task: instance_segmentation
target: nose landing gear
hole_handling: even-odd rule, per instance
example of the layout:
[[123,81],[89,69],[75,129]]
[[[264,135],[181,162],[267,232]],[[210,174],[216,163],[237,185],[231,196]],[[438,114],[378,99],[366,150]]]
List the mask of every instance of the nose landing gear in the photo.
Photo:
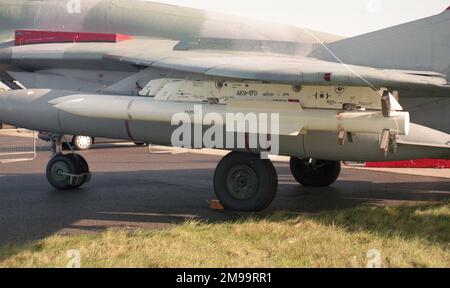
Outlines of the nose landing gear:
[[74,153],[65,155],[62,154],[61,137],[56,135],[51,135],[51,147],[53,156],[48,164],[46,172],[48,182],[54,187],[59,190],[67,190],[79,188],[90,181],[91,175],[87,161],[80,155]]

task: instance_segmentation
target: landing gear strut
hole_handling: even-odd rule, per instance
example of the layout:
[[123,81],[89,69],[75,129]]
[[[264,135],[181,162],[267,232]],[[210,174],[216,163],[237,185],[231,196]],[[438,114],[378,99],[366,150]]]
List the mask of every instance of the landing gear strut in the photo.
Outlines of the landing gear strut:
[[271,161],[261,159],[259,155],[255,154],[237,152],[233,152],[224,157],[219,164],[215,172],[214,181],[215,191],[218,198],[224,207],[229,210],[249,212],[255,212],[264,210],[271,204],[277,192],[278,181],[276,171]]
[[290,166],[292,174],[297,181],[304,186],[309,187],[326,187],[332,185],[338,178],[340,174],[341,170],[341,163],[337,161],[331,161],[308,159],[301,159],[292,157],[290,161]]
[[57,135],[50,135],[51,141],[51,149],[53,156],[48,164],[46,173],[48,182],[54,187],[59,190],[68,190],[78,188],[90,181],[91,175],[87,161],[80,155],[74,153],[65,155],[62,154],[62,150],[61,137]]

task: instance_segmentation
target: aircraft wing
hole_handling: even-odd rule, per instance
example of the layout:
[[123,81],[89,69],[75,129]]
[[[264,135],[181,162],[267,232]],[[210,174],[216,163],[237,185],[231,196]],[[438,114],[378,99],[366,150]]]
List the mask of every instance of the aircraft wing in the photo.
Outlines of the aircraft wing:
[[[14,46],[0,49],[0,63],[12,64],[17,67],[35,71],[34,76],[41,70],[70,67],[84,63],[91,65],[94,61],[98,61],[94,69],[105,64],[101,62],[115,63],[132,67],[149,67],[178,72],[198,74],[216,78],[262,81],[298,85],[359,86],[385,87],[392,90],[421,92],[448,93],[450,86],[444,76],[436,73],[415,71],[405,71],[382,69],[328,62],[312,58],[254,52],[230,51],[193,49],[195,50],[184,49],[182,43],[177,41],[156,39],[131,39],[117,43],[49,43]],[[22,82],[28,82],[36,77],[25,73],[21,76],[29,79],[17,79]],[[32,87],[36,88],[54,88],[52,87]]]
[[404,71],[381,69],[327,62],[311,58],[303,58],[281,55],[218,51],[178,51],[174,50],[156,51],[149,49],[132,49],[130,50],[120,50],[107,53],[102,57],[108,60],[140,66],[158,68],[166,70],[200,74],[211,77],[273,82],[278,83],[301,85],[359,86],[385,87],[397,90],[432,91],[450,91],[450,86],[444,76],[437,73],[414,71]]
[[[332,138],[336,139],[335,131],[339,133],[339,143],[344,143],[348,133],[377,134],[371,145],[376,151],[378,145],[381,150],[387,151],[396,135],[400,137],[411,134],[410,116],[391,94],[380,96],[381,88],[402,91],[424,91],[427,97],[434,94],[449,95],[450,86],[442,76],[431,72],[390,70],[328,62],[312,58],[255,52],[197,49],[185,49],[179,41],[155,39],[133,39],[117,40],[117,35],[94,35],[104,37],[106,41],[92,43],[92,35],[88,33],[67,33],[51,32],[66,41],[26,44],[16,41],[20,45],[10,46],[0,49],[0,64],[10,65],[20,70],[7,72],[25,87],[31,89],[3,95],[3,102],[8,109],[1,116],[16,126],[45,131],[63,131],[68,134],[127,139],[147,139],[145,135],[136,137],[129,125],[135,125],[134,121],[141,123],[168,123],[174,112],[187,111],[191,117],[195,111],[195,102],[216,109],[232,109],[234,105],[214,105],[242,96],[248,100],[260,88],[259,96],[271,104],[251,102],[252,111],[268,112],[272,108],[276,111],[283,111],[281,120],[283,130],[278,131],[284,135],[298,135],[309,131],[332,132]],[[73,119],[124,122],[125,129],[122,134],[107,134],[96,124],[86,130]],[[52,111],[44,117],[60,116],[46,122],[49,126],[37,126],[38,121],[24,122],[25,108],[35,112],[37,108],[41,111]],[[439,134],[434,142],[439,149],[436,153],[410,154],[400,159],[408,159],[422,155],[426,157],[449,154],[439,150],[448,146],[448,134]],[[291,120],[299,115],[297,108],[304,108],[306,114],[297,122]],[[35,37],[31,41],[56,41],[51,37]],[[38,98],[48,110],[34,106],[34,99]],[[232,83],[227,89],[222,89],[216,85],[222,82]],[[67,126],[61,127],[61,117],[65,117]],[[77,35],[77,41],[87,41],[75,43],[68,41]],[[301,85],[299,92],[288,85]],[[231,111],[241,114],[244,105],[237,105],[241,110]],[[30,101],[28,107],[19,101]],[[402,138],[404,147],[409,138]],[[356,159],[351,152],[347,159]],[[155,93],[140,93],[146,89]],[[277,106],[281,102],[290,108]],[[335,158],[320,152],[320,156]],[[180,102],[183,107],[177,106],[174,102]],[[163,118],[158,118],[160,113],[165,113]],[[182,83],[183,87],[178,87],[177,81]],[[428,131],[424,137],[434,134]],[[351,112],[357,108],[356,116]],[[17,104],[17,109],[9,108]],[[136,97],[146,95],[153,97]]]

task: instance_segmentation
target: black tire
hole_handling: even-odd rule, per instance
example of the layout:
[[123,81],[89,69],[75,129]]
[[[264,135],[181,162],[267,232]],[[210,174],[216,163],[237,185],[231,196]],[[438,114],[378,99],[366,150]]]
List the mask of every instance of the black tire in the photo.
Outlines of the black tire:
[[[77,173],[75,174],[86,174],[90,173],[90,171],[88,163],[85,158],[78,154],[66,154],[68,155],[63,155],[66,157],[75,164],[76,169]],[[74,188],[78,188],[84,185],[87,181],[89,176],[84,176],[83,180],[77,185],[71,186]]]
[[72,186],[70,182],[70,177],[62,174],[63,173],[73,174],[77,174],[78,170],[76,166],[76,163],[69,158],[64,155],[58,155],[51,159],[47,166],[46,174],[48,182],[54,187],[59,190],[69,190],[77,187]]
[[310,163],[310,159],[301,159],[292,157],[290,161],[290,167],[292,174],[297,181],[301,184],[306,187],[326,187],[331,185],[336,182],[341,172],[341,163],[337,161],[316,160],[315,163]]
[[93,145],[94,141],[94,140],[92,137],[88,136],[74,136],[72,142],[73,147],[78,151],[86,151],[91,149]]
[[232,152],[222,159],[215,172],[214,179],[214,185],[216,194],[225,209],[235,211],[252,212],[256,212],[264,210],[271,204],[277,193],[278,181],[276,170],[270,160],[263,160],[257,155],[248,153]]

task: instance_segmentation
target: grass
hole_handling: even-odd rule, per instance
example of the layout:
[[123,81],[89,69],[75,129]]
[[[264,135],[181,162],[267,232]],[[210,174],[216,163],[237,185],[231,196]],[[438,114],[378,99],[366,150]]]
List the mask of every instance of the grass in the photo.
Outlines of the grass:
[[130,231],[113,229],[102,233],[67,236],[56,235],[42,241],[21,246],[12,246],[0,247],[0,267],[66,267],[68,262],[67,251],[73,249],[80,251],[82,267],[366,267],[371,258],[367,256],[369,251],[375,249],[380,252],[382,267],[450,267],[450,203],[412,207],[376,207],[364,206],[352,209],[322,213],[318,215],[293,215],[280,213],[267,217],[255,217],[234,222],[212,223],[189,222],[168,230],[140,230]]

